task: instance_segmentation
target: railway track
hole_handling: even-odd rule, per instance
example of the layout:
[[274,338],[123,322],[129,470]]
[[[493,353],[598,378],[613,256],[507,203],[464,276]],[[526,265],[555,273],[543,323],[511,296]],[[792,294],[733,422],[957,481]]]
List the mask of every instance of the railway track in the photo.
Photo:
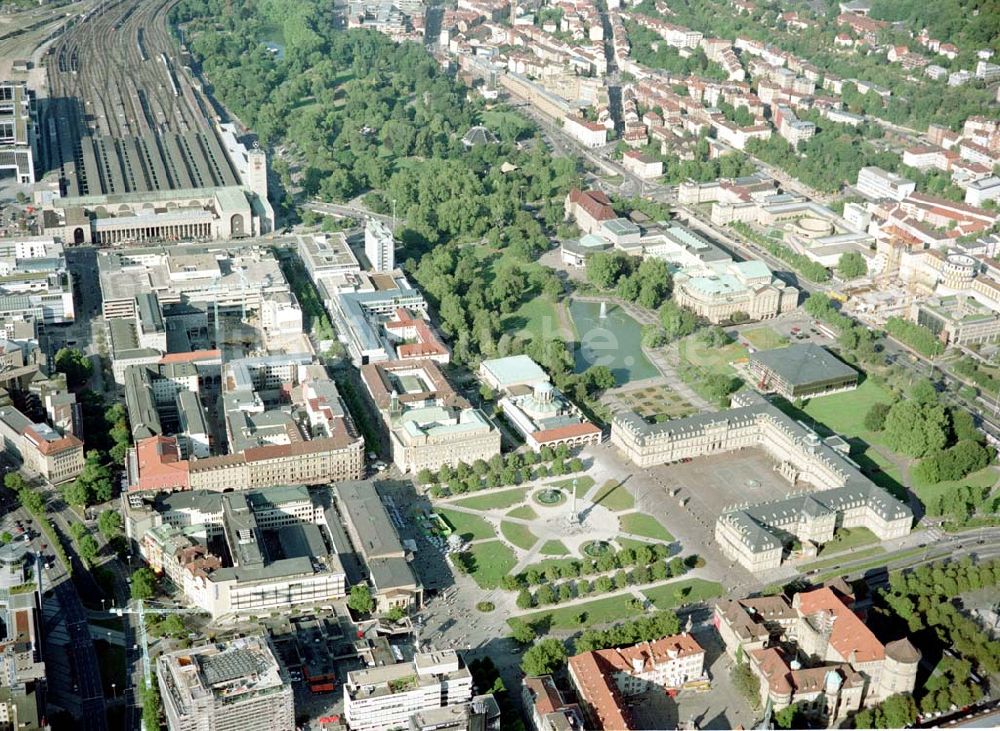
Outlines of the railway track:
[[[175,181],[198,183],[206,177],[204,170],[150,169],[138,170],[124,161],[144,158],[136,144],[172,150],[188,145],[187,137],[193,133],[212,133],[205,110],[211,109],[176,58],[176,42],[168,31],[167,13],[178,0],[103,0],[87,12],[80,14],[50,47],[44,59],[52,102],[45,121],[48,168],[59,167],[69,195],[91,194],[99,190],[134,190],[160,186],[165,175]],[[101,180],[87,180],[84,172],[95,170],[95,160],[101,164]],[[138,154],[123,154],[123,146]]]

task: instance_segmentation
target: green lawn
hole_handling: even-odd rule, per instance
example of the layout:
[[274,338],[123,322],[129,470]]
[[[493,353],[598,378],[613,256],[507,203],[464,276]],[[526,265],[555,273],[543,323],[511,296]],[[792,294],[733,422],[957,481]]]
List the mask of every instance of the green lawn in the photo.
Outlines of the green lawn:
[[506,514],[506,517],[517,518],[527,520],[532,520],[538,518],[536,511],[531,506],[526,504],[513,509]]
[[851,529],[843,528],[836,530],[833,539],[822,546],[818,555],[822,556],[879,542],[879,539],[867,528],[860,527]]
[[912,488],[922,502],[926,505],[939,496],[959,486],[967,485],[975,487],[989,487],[994,486],[1000,477],[995,466],[991,465],[978,472],[973,473],[959,480],[941,482],[934,484],[923,483],[912,478]]
[[556,308],[564,306],[560,303],[554,303],[545,296],[537,296],[522,304],[518,309],[502,318],[501,329],[516,338],[520,335],[530,338],[537,336],[547,336],[558,335],[562,330]]
[[619,517],[622,532],[630,533],[651,538],[659,541],[668,542],[673,541],[673,537],[656,519],[649,515],[642,513],[629,513]]
[[516,559],[512,549],[499,540],[473,544],[467,552],[473,557],[474,566],[471,576],[481,588],[488,589],[496,588],[503,577],[510,573],[516,564]]
[[481,115],[482,123],[496,133],[508,120],[519,128],[525,124],[526,120],[515,112],[502,109],[495,109],[491,110],[484,110]]
[[444,509],[436,509],[437,514],[443,517],[464,540],[475,540],[495,538],[496,534],[492,526],[483,518],[475,515]]
[[506,540],[512,544],[522,549],[527,550],[531,548],[538,539],[530,530],[527,526],[507,521],[502,521],[500,525],[501,533]]
[[864,419],[871,406],[877,402],[889,403],[891,398],[888,392],[869,379],[855,390],[812,399],[807,402],[804,409],[807,415],[842,436],[853,438],[860,438],[872,445],[880,443],[879,434],[868,431],[864,426]]
[[623,485],[614,480],[608,480],[595,495],[593,502],[613,511],[618,512],[634,509],[635,503],[634,498]]
[[578,497],[582,497],[592,488],[595,483],[594,479],[588,475],[584,474],[574,478],[565,479],[549,483],[545,483],[545,487],[557,487],[569,491],[572,487],[575,478],[577,483],[576,493]]
[[633,548],[633,549],[644,546],[650,546],[653,541],[637,540],[632,538],[618,537],[613,540],[619,544],[621,548]]
[[[803,409],[808,417],[826,427],[821,433],[832,431],[851,439],[859,439],[872,446],[877,446],[887,450],[882,443],[881,434],[866,430],[862,421],[873,403],[880,402],[888,403],[891,399],[888,392],[870,380],[866,380],[859,388],[852,391],[809,400]],[[960,485],[993,486],[1000,476],[994,465],[960,480],[930,484],[922,483],[911,477],[911,487],[921,501],[926,504],[940,495]],[[891,487],[891,481],[902,484],[902,477],[893,463],[873,447],[864,451],[862,459],[871,460],[883,468],[883,473],[874,475],[872,480],[883,487]],[[860,455],[853,454],[854,459],[858,459]]]
[[516,488],[514,489],[487,493],[455,501],[453,505],[479,510],[486,510],[507,508],[524,501],[526,488]]
[[545,555],[562,556],[568,555],[570,552],[568,548],[559,540],[549,540],[544,543],[539,550],[541,554]]
[[771,328],[766,326],[744,331],[741,334],[743,338],[749,342],[758,350],[767,350],[781,347],[788,344],[788,338],[778,333]]
[[720,348],[710,348],[697,337],[693,335],[681,340],[679,344],[679,351],[682,358],[692,365],[705,372],[731,375],[736,372],[729,363],[747,357],[748,353],[746,348],[738,343],[734,343]]
[[[574,630],[636,617],[643,614],[643,610],[635,607],[629,602],[630,596],[612,596],[561,608],[552,608],[519,617],[533,626],[541,633],[544,629],[555,630]],[[582,613],[583,621],[577,621]]]
[[880,545],[857,551],[853,551],[847,556],[839,556],[805,564],[799,568],[803,571],[808,571],[816,569],[823,569],[843,564],[847,561],[856,560],[879,554],[884,553],[884,549]]
[[[645,590],[643,594],[660,610],[670,609],[681,605],[703,601],[723,595],[723,587],[719,583],[696,578],[671,583]],[[678,596],[679,591],[682,595]]]

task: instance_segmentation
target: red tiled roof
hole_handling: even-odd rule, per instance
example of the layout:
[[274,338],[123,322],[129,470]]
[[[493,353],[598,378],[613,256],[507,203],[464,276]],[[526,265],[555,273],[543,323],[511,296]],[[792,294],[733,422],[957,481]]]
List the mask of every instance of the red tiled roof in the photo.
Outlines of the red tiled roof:
[[540,716],[544,716],[553,712],[562,706],[561,698],[550,675],[542,677],[529,677],[524,679],[524,684],[530,691],[534,700],[534,706],[536,713]]
[[592,721],[598,724],[598,728],[610,731],[628,731],[633,728],[632,721],[627,708],[623,708],[623,699],[614,680],[602,671],[597,653],[591,652],[575,656],[569,659],[569,664],[580,698],[588,709]]
[[599,434],[601,430],[597,427],[589,422],[581,422],[551,429],[544,430],[536,432],[532,435],[535,441],[541,443],[594,434]]
[[190,352],[178,353],[171,353],[163,355],[159,362],[161,364],[192,362],[204,360],[212,360],[221,358],[221,351],[216,349],[204,349]]
[[602,191],[582,191],[575,189],[570,192],[570,202],[582,208],[596,220],[609,220],[617,217],[609,199]]
[[181,460],[175,437],[155,436],[136,442],[136,453],[139,472],[139,483],[133,488],[139,490],[177,488],[187,489],[190,485],[188,475],[190,463],[186,460]]
[[753,658],[760,671],[768,683],[770,690],[776,693],[786,694],[792,692],[792,687],[789,677],[789,667],[780,653],[776,648],[770,647],[757,650],[753,650],[749,653]]
[[884,659],[885,653],[883,645],[872,632],[836,594],[828,587],[798,594],[798,611],[803,615],[812,615],[823,613],[833,616],[833,623],[830,639],[830,644],[844,660],[853,664],[877,661]]
[[653,665],[674,659],[705,653],[702,647],[687,633],[662,638],[656,641],[637,644],[629,647],[600,650],[573,656],[569,661],[579,694],[590,707],[593,720],[599,723],[602,729],[615,730],[632,728],[630,715],[627,708],[623,706],[623,700],[613,676],[617,672],[634,673],[634,660],[641,660],[644,672]]
[[37,433],[33,428],[29,426],[25,429],[24,433],[35,446],[40,453],[47,456],[61,452],[80,448],[84,444],[78,438],[72,435],[68,435],[51,441],[47,440]]

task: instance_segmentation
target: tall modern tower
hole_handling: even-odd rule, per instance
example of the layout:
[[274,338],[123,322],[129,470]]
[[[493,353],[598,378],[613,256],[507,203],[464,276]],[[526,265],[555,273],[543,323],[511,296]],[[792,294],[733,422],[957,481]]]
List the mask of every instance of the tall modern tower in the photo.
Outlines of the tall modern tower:
[[395,267],[394,251],[395,245],[393,233],[382,221],[371,218],[367,221],[365,229],[365,253],[373,270],[377,272],[385,272],[392,271]]

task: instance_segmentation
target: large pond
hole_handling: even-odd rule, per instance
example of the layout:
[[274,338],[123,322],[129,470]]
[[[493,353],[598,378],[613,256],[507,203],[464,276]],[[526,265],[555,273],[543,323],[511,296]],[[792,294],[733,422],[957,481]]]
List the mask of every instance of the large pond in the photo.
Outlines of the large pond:
[[618,306],[608,303],[605,318],[600,317],[601,303],[571,300],[569,310],[575,327],[579,345],[575,353],[575,371],[580,374],[592,365],[606,365],[611,369],[618,385],[633,381],[659,376],[659,372],[646,357],[641,348],[641,326]]

